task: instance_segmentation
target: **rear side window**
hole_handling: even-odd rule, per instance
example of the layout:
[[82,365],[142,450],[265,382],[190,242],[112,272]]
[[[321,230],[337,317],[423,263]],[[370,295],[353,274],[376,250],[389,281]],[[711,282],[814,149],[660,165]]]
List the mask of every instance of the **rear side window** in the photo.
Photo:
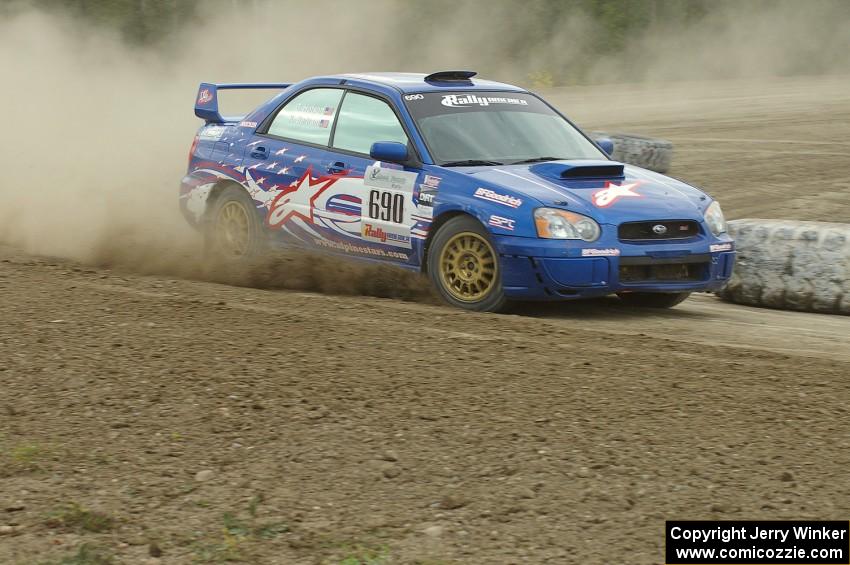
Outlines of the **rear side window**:
[[333,89],[319,88],[309,90],[296,96],[281,109],[270,125],[267,133],[277,136],[319,145],[327,145],[329,140],[336,112],[343,93],[342,89]]
[[348,92],[343,101],[335,130],[333,144],[334,148],[368,155],[373,143],[380,141],[400,142],[406,145],[408,141],[407,137],[392,108],[382,100],[353,92]]

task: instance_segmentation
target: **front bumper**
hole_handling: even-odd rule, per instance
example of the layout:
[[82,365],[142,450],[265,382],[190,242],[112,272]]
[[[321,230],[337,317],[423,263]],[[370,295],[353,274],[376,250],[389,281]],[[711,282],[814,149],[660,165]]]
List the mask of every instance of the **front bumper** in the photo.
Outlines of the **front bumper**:
[[702,236],[685,240],[630,243],[600,240],[592,243],[570,240],[549,240],[497,235],[494,240],[501,257],[502,282],[505,293],[509,298],[529,300],[562,300],[586,298],[621,292],[690,292],[711,291],[720,288],[731,276],[735,258],[734,241],[725,234],[719,238]]

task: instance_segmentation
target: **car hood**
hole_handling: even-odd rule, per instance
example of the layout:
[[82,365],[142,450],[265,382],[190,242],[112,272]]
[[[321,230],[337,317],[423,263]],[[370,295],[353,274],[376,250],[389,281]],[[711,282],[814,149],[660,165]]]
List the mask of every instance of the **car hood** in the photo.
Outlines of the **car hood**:
[[629,221],[656,219],[686,219],[701,220],[710,200],[703,192],[678,180],[643,169],[611,161],[566,160],[526,165],[509,165],[493,167],[470,168],[464,172],[475,178],[484,186],[505,190],[539,201],[542,205],[564,208],[593,217],[597,222],[614,224]]

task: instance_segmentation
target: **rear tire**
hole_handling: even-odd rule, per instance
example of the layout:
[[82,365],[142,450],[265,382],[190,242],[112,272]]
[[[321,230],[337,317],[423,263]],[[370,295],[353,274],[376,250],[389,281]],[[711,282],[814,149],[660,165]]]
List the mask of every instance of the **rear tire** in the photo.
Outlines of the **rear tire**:
[[617,295],[623,303],[629,306],[651,308],[671,308],[679,304],[685,300],[690,296],[690,292],[672,293],[656,293],[630,292],[628,293],[621,293]]
[[499,257],[486,229],[476,220],[469,216],[458,216],[447,221],[436,233],[428,248],[427,267],[429,278],[441,297],[452,306],[468,310],[484,312],[497,312],[505,309],[508,304],[501,285],[501,273]]
[[253,199],[239,186],[232,185],[226,187],[219,193],[208,211],[204,229],[205,249],[209,258],[226,263],[240,263],[263,254],[267,247],[267,239],[265,229]]

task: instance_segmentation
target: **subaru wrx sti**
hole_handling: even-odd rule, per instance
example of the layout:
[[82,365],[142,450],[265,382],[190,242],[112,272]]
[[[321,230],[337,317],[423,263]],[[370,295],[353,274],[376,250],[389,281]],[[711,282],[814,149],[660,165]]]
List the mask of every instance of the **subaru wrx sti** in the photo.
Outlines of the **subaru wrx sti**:
[[[316,77],[294,84],[200,84],[194,113],[205,122],[196,135],[181,188],[181,208],[188,221],[203,231],[210,251],[235,263],[278,245],[390,263],[427,274],[442,297],[452,305],[471,310],[498,311],[515,300],[571,300],[613,294],[634,305],[672,307],[693,292],[717,289],[731,276],[735,254],[720,205],[703,191],[678,180],[609,159],[610,141],[593,141],[550,104],[535,94],[516,86],[477,79],[471,71],[444,71],[428,75],[407,73],[350,74]],[[245,116],[223,117],[219,110],[219,94],[226,89],[276,89],[280,92]]]

